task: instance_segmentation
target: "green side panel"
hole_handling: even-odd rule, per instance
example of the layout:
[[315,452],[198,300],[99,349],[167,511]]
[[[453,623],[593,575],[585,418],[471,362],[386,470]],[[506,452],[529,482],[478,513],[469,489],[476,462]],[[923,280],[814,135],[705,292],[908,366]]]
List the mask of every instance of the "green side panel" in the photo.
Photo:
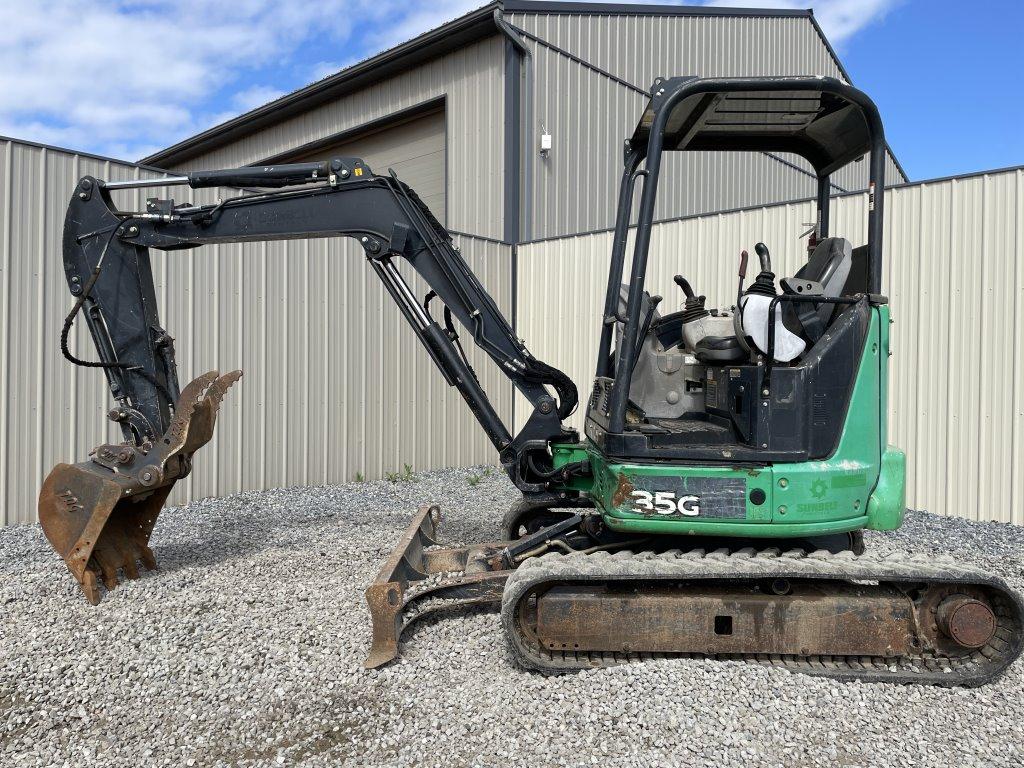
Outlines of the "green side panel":
[[906,453],[890,445],[883,455],[879,479],[869,499],[868,506],[869,528],[876,530],[894,530],[901,527],[906,508]]
[[[593,458],[586,444],[564,444],[552,443],[551,447],[553,466],[556,470],[568,464]],[[588,493],[592,491],[594,484],[594,477],[575,477],[565,484],[560,484],[560,488]]]
[[580,450],[588,450],[594,472],[593,487],[588,490],[610,528],[623,531],[693,535],[784,537],[850,531],[865,527],[887,531],[901,525],[905,492],[905,455],[897,449],[882,450],[886,442],[887,380],[889,344],[889,314],[887,305],[873,308],[869,329],[843,429],[835,452],[829,459],[755,468],[653,464],[613,463],[591,446],[556,447],[556,464],[579,460]]

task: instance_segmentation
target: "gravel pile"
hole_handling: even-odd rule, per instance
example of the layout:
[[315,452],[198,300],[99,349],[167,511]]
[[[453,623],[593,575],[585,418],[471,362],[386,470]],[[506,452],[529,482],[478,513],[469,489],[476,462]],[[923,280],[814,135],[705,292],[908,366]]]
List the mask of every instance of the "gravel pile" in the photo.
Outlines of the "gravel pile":
[[[88,606],[37,527],[0,529],[0,766],[146,765],[553,766],[1020,766],[1024,761],[1024,666],[1019,661],[997,684],[974,690],[837,683],[744,664],[674,660],[547,678],[518,669],[511,663],[497,615],[477,614],[426,624],[406,640],[404,661],[372,673],[360,668],[371,637],[362,593],[420,501],[440,502],[449,513],[441,531],[448,541],[493,539],[503,510],[517,498],[512,486],[495,471],[478,468],[424,474],[409,480],[247,493],[164,511],[152,540],[162,569],[119,587],[96,608]],[[1024,591],[1024,527],[971,523],[912,512],[903,531],[889,535],[869,534],[868,548],[948,553],[990,569]]]

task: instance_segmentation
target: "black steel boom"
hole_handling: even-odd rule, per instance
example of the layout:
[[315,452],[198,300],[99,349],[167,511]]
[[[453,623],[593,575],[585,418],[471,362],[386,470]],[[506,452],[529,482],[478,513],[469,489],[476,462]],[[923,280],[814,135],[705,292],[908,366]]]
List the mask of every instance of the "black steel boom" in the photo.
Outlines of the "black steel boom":
[[[87,176],[76,187],[64,226],[64,266],[71,291],[78,299],[64,331],[82,308],[99,354],[98,367],[103,367],[118,407],[112,412],[130,443],[154,441],[168,429],[179,390],[172,339],[160,325],[148,248],[171,251],[214,243],[345,236],[358,240],[368,261],[450,385],[458,389],[497,450],[510,477],[525,493],[542,494],[546,485],[542,474],[550,468],[549,442],[577,439],[560,423],[577,405],[576,387],[564,373],[533,358],[453,244],[451,236],[413,191],[395,176],[377,176],[358,158],[337,158],[329,162],[196,172],[159,182],[204,187],[223,185],[296,188],[245,194],[211,205],[175,205],[173,200],[150,199],[146,213],[118,212],[111,199],[109,190],[129,186],[153,186],[156,181],[107,183]],[[454,316],[535,408],[522,432],[514,439],[496,411],[463,352],[451,317]],[[395,265],[395,258],[405,258],[432,289],[423,301],[415,296]],[[444,305],[444,327],[430,315],[430,300],[436,296]]]

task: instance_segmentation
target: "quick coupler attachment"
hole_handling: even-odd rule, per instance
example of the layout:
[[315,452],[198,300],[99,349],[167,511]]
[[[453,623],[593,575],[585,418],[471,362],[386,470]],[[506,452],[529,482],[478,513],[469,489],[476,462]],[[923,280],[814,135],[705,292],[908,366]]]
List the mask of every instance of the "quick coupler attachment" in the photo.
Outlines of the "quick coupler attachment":
[[100,580],[108,591],[119,583],[119,572],[131,580],[139,576],[138,563],[153,571],[157,561],[148,543],[159,514],[176,481],[190,473],[192,455],[212,438],[219,406],[227,389],[243,375],[238,370],[222,375],[214,370],[196,378],[182,390],[166,433],[156,443],[99,445],[86,462],[57,465],[44,481],[39,498],[39,521],[47,538],[78,581],[88,601],[95,606],[101,601]]

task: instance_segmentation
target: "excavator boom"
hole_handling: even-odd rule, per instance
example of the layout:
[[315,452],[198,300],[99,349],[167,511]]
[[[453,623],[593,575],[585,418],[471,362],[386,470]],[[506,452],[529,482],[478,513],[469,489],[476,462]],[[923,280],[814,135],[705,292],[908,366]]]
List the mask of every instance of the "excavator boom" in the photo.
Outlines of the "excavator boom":
[[[174,251],[215,243],[344,236],[358,240],[367,260],[449,384],[458,389],[497,451],[510,478],[527,495],[544,497],[552,440],[577,441],[560,423],[577,405],[576,387],[568,377],[530,354],[453,244],[451,236],[410,188],[393,175],[378,176],[358,158],[339,158],[326,162],[196,172],[163,180],[109,182],[85,176],[75,188],[65,220],[62,263],[75,302],[61,337],[62,351],[73,364],[103,369],[116,404],[109,417],[121,427],[124,443],[97,447],[87,462],[60,465],[46,478],[39,499],[39,516],[44,531],[93,603],[99,600],[97,577],[111,589],[122,574],[136,577],[138,562],[153,569],[156,560],[147,543],[159,512],[174,483],[191,472],[192,455],[211,438],[220,401],[242,372],[204,374],[180,390],[172,336],[161,326],[148,248]],[[497,413],[464,354],[453,318],[464,328],[534,407],[534,415],[515,439]],[[166,185],[292,188],[240,194],[212,205],[175,204],[173,200],[150,199],[145,212],[118,211],[111,198],[113,188]],[[84,361],[69,351],[67,337],[78,313],[84,314],[100,359]],[[432,289],[425,298],[415,296],[396,266],[399,259],[406,259]],[[443,306],[443,326],[430,315],[430,302],[436,297]]]

